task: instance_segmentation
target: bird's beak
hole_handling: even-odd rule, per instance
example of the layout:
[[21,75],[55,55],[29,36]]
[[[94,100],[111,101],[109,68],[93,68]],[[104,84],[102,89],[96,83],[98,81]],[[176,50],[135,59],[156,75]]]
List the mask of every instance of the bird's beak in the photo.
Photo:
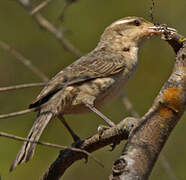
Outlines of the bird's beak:
[[166,27],[160,25],[158,26],[154,26],[148,27],[148,30],[149,34],[153,35],[157,35],[160,34],[160,35],[164,33],[166,30],[172,32],[177,32],[176,29],[172,28]]

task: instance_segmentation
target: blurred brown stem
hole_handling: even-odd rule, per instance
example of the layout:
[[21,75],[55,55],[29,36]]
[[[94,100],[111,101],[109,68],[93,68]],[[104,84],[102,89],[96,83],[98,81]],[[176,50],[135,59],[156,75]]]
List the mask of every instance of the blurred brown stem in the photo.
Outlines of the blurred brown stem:
[[[51,33],[60,43],[64,49],[77,57],[81,57],[82,55],[82,53],[76,48],[65,38],[63,34],[56,26],[51,23],[38,12],[32,15],[32,16],[35,20],[37,24],[45,30]],[[33,9],[33,8],[29,0],[26,1],[28,2],[23,2],[23,0],[18,0],[19,3],[25,8],[29,11],[29,14]]]
[[31,14],[32,15],[38,12],[43,8],[49,4],[49,3],[53,1],[54,0],[46,0],[44,1],[37,6],[32,9]]
[[29,113],[34,111],[34,109],[28,109],[24,110],[11,113],[5,114],[0,115],[0,119],[10,118],[13,117],[25,114]]
[[132,103],[131,102],[127,96],[123,93],[121,93],[120,97],[125,108],[130,114],[132,117],[139,118],[140,117],[137,111],[135,111],[135,110]]
[[72,147],[64,146],[56,144],[54,144],[46,142],[32,141],[26,138],[21,137],[13,135],[8,133],[2,132],[0,132],[0,137],[3,137],[11,139],[20,141],[36,143],[37,144],[50,147],[59,149],[64,150],[64,149],[68,149],[72,151],[78,152],[79,153],[83,153],[85,157],[88,156],[92,157],[97,163],[103,167],[103,165],[93,156],[91,154],[84,150]]
[[44,82],[40,82],[42,83],[34,83],[24,84],[11,86],[5,87],[0,87],[0,92],[4,92],[14,90],[26,88],[35,87],[40,87],[46,85],[46,83]]
[[47,80],[48,82],[48,80],[47,76],[43,73],[35,66],[34,66],[30,60],[26,58],[19,52],[15,49],[11,47],[11,46],[6,43],[2,41],[0,41],[0,47],[5,50],[7,51],[15,57],[16,57],[17,61],[18,60],[26,67],[30,70],[37,76],[42,80],[46,82]]

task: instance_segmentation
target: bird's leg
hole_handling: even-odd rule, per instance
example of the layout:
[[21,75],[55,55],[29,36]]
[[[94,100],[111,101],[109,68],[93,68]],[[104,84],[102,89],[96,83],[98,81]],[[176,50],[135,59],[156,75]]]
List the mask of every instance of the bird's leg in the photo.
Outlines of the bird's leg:
[[65,120],[63,116],[62,115],[58,115],[58,117],[66,128],[71,135],[75,143],[76,142],[80,142],[81,140],[79,136],[77,135],[76,134],[71,128]]
[[[102,118],[110,127],[115,127],[116,125],[108,118],[93,106],[89,104],[85,104],[86,108],[87,107],[92,111]],[[105,130],[109,128],[108,126],[103,125],[99,125],[98,130],[98,134],[101,135],[102,135]],[[117,144],[119,144],[117,141],[115,144],[114,142],[111,146],[111,150],[112,152],[115,148]]]
[[111,127],[112,127],[116,125],[108,118],[93,106],[87,103],[85,103],[85,106],[95,113],[100,117]]

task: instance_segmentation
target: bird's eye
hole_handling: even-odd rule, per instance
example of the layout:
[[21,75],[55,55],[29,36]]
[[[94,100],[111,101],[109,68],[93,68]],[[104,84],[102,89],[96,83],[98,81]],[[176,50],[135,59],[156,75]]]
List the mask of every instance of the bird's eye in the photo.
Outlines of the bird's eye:
[[140,26],[141,24],[139,20],[134,20],[133,22],[136,26]]

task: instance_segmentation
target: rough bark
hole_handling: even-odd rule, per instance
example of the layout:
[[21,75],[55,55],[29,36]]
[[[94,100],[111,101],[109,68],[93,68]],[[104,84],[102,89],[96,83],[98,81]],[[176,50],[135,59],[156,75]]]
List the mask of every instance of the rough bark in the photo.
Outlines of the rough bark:
[[111,180],[147,180],[160,153],[169,136],[173,129],[180,119],[184,112],[186,108],[186,43],[185,38],[176,33],[172,34],[166,34],[164,38],[172,47],[176,53],[176,58],[174,67],[173,71],[168,80],[163,86],[155,100],[152,106],[146,114],[141,119],[139,123],[135,129],[131,132],[128,140],[124,147],[122,154],[114,163],[112,169],[112,173],[109,178]]
[[[73,145],[72,147],[80,148],[81,149],[85,150],[90,153],[106,146],[114,143],[114,145],[119,144],[121,140],[128,139],[128,137],[129,133],[137,122],[138,121],[134,118],[127,118],[122,121],[115,127],[110,128],[104,131],[103,134],[97,134],[91,137],[84,140],[78,144]],[[41,179],[44,180],[55,180],[59,179],[70,166],[76,161],[84,158],[87,159],[87,158],[86,154],[73,151],[69,149],[65,149],[67,150],[62,150],[57,158],[51,165],[44,175]]]

